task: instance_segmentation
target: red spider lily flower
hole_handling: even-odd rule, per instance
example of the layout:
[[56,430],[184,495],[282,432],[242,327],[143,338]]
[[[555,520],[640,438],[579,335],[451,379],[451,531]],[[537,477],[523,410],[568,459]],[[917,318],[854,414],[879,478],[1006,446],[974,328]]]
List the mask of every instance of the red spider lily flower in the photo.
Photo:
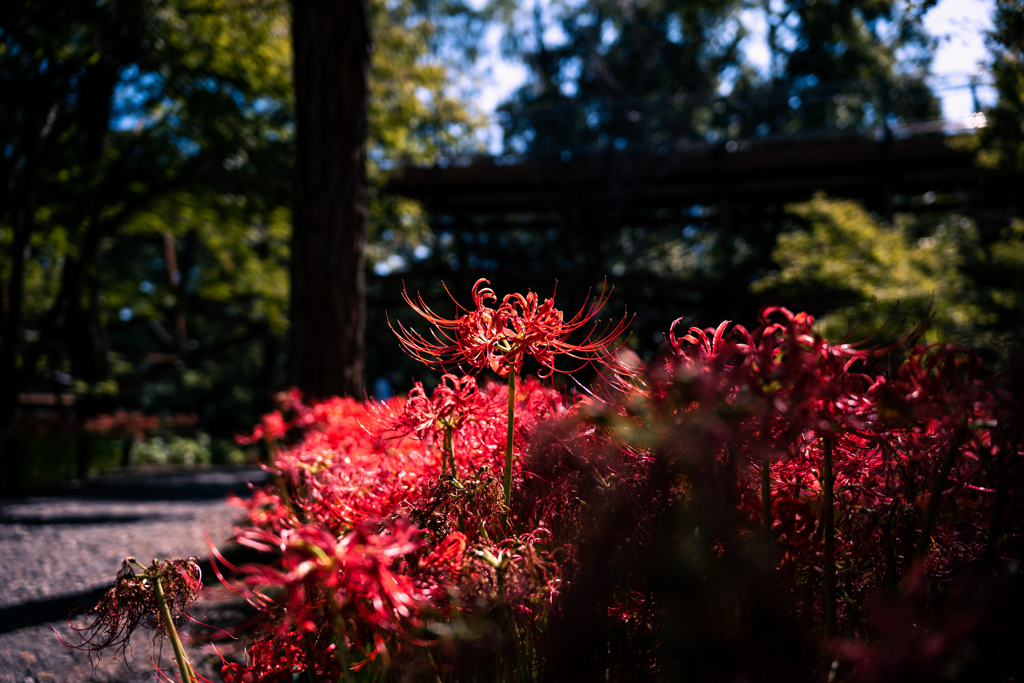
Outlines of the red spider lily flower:
[[323,681],[338,681],[342,675],[341,669],[334,657],[335,643],[323,648],[323,639],[310,641],[305,634],[293,631],[275,639],[255,641],[246,651],[246,665],[227,661],[222,668],[221,673],[226,683],[255,683],[298,679],[298,674],[305,674],[306,680]]
[[[297,443],[280,447],[267,469],[277,475],[273,487],[255,489],[253,497],[241,505],[247,508],[249,525],[276,532],[306,524],[317,524],[339,536],[364,523],[374,525],[408,508],[432,486],[438,474],[439,454],[417,442],[414,433],[394,435],[394,428],[404,411],[405,399],[397,398],[385,402],[361,403],[349,398],[336,398],[306,406],[296,404],[290,409],[299,414],[312,416],[309,426],[295,433]],[[461,387],[466,392],[458,406],[477,406],[464,418],[453,437],[460,471],[469,472],[498,467],[501,455],[498,444],[503,440],[507,422],[501,407],[507,395],[505,387],[494,383],[476,390],[476,398],[468,382]],[[517,449],[521,447],[518,417],[516,421]],[[536,383],[527,380],[522,391],[528,391]],[[529,418],[529,408],[522,418]]]
[[458,585],[459,579],[463,566],[468,543],[466,537],[463,533],[456,531],[451,533],[420,561],[414,580],[416,587],[421,594],[427,597],[436,609],[447,617],[449,613],[448,607],[454,587]]
[[436,567],[443,568],[456,576],[460,570],[467,545],[466,536],[460,532],[454,532],[449,535],[421,561],[421,567]]
[[[722,353],[723,349],[723,335],[731,321],[727,320],[720,323],[717,328],[705,330],[695,327],[691,327],[686,335],[680,338],[675,337],[675,328],[683,320],[681,318],[674,321],[671,326],[667,338],[676,355],[681,358],[692,358],[693,354],[684,349],[680,342],[685,341],[697,346],[697,358],[703,362],[708,362]],[[750,335],[742,326],[738,325],[734,327],[738,333],[749,339]],[[750,346],[746,344],[735,344],[736,348],[745,352]],[[708,341],[708,332],[712,333],[712,340]]]
[[457,475],[457,467],[455,462],[456,440],[465,444],[474,443],[473,437],[479,435],[481,431],[494,431],[505,419],[502,407],[504,401],[494,392],[480,392],[474,376],[457,377],[446,373],[429,398],[421,383],[417,382],[410,392],[400,415],[389,420],[384,416],[388,409],[388,405],[379,405],[378,413],[391,431],[401,436],[411,435],[420,440],[428,440],[441,447],[442,474],[445,468],[445,459],[450,461],[453,475]]
[[473,376],[457,377],[447,373],[428,399],[421,382],[417,382],[409,393],[402,413],[393,424],[393,429],[403,434],[413,434],[419,439],[435,438],[446,429],[459,429],[470,419],[495,419],[500,417],[501,401],[496,401],[493,394],[489,395],[479,391],[476,380]]
[[235,438],[237,444],[242,446],[254,444],[264,439],[268,439],[274,441],[283,439],[290,425],[286,423],[280,411],[274,411],[263,416],[261,422],[254,430],[251,436],[237,435]]
[[[561,310],[555,308],[553,297],[541,302],[536,293],[506,295],[496,309],[487,305],[498,301],[493,289],[480,284],[491,284],[485,278],[474,283],[472,291],[475,309],[467,309],[456,303],[457,309],[466,313],[454,319],[446,319],[433,312],[419,295],[415,301],[403,289],[403,297],[414,310],[437,328],[433,333],[435,341],[431,341],[419,333],[400,324],[396,334],[405,351],[431,368],[444,369],[446,365],[460,365],[464,363],[479,369],[489,367],[503,378],[513,371],[519,374],[526,355],[533,356],[544,367],[539,376],[546,378],[554,372],[573,372],[589,362],[600,362],[617,368],[615,342],[623,334],[628,323],[626,316],[596,337],[597,323],[580,343],[572,343],[567,340],[576,331],[590,324],[609,298],[611,290],[604,290],[588,307],[586,302],[572,318],[566,320]],[[555,357],[562,354],[583,362],[573,370],[560,370],[555,367]]]
[[263,565],[248,565],[238,568],[244,579],[240,591],[256,606],[268,605],[264,587],[279,587],[285,590],[284,602],[291,622],[305,630],[316,630],[314,609],[308,602],[309,587],[320,586],[328,589],[335,609],[351,609],[366,623],[388,630],[398,630],[403,620],[411,617],[422,601],[409,577],[394,572],[391,567],[396,560],[419,549],[417,526],[398,522],[390,534],[372,534],[362,525],[340,539],[323,529],[309,525],[276,533],[255,529],[244,530],[236,539],[240,544],[265,552],[281,550],[283,570]]
[[929,432],[941,427],[951,428],[966,417],[973,418],[974,404],[983,401],[982,388],[975,378],[980,366],[980,359],[970,350],[952,345],[914,346],[906,361],[892,378],[879,377],[869,391],[877,406],[878,419],[892,427],[903,427],[924,422]]

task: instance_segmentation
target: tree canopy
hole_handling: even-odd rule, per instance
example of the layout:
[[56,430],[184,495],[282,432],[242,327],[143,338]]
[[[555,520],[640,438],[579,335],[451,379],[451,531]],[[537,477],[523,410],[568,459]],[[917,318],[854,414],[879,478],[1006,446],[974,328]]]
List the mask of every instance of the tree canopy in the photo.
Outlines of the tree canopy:
[[[544,3],[527,23],[508,22],[505,48],[525,61],[530,78],[499,110],[507,153],[562,165],[560,204],[537,213],[484,217],[454,212],[429,215],[417,202],[390,192],[387,181],[404,165],[467,164],[482,147],[475,133],[485,122],[466,96],[466,81],[489,20],[516,12],[514,2],[492,2],[478,12],[455,0],[373,0],[367,4],[370,40],[366,148],[366,273],[369,279],[372,376],[407,382],[405,361],[389,358],[382,301],[398,300],[398,272],[432,295],[445,296],[440,281],[498,273],[543,291],[558,277],[560,292],[581,296],[606,274],[620,281],[619,294],[642,301],[635,344],[652,350],[666,316],[741,317],[773,295],[847,321],[873,300],[872,322],[880,323],[899,300],[901,315],[922,315],[931,301],[943,339],[968,334],[1002,338],[1020,316],[1021,233],[1010,174],[1021,171],[1020,2],[998,0],[992,71],[1001,97],[976,143],[1002,208],[984,213],[989,197],[939,198],[945,209],[867,206],[821,196],[787,206],[748,207],[724,184],[715,203],[652,210],[626,226],[622,207],[635,200],[651,167],[635,163],[644,154],[656,161],[688,145],[726,156],[743,146],[819,136],[855,136],[886,140],[898,125],[937,115],[937,100],[924,84],[933,44],[920,23],[930,4],[795,0],[751,5],[730,0],[643,0]],[[12,425],[21,393],[74,393],[78,418],[122,406],[152,412],[193,411],[222,438],[250,424],[287,382],[295,122],[291,4],[285,0],[123,0],[52,5],[34,0],[16,0],[0,7],[0,87],[25,96],[0,100],[0,126],[5,131],[0,188],[0,424]],[[580,160],[598,160],[608,190],[585,202],[576,193]],[[748,50],[758,21],[767,27],[768,66],[753,63]]]
[[[3,283],[0,359],[3,428],[6,432],[23,392],[75,393],[79,415],[126,405],[150,411],[194,411],[226,436],[250,423],[284,381],[284,335],[288,326],[289,254],[294,127],[289,4],[281,0],[125,0],[53,6],[48,3],[20,0],[0,8],[0,83],[5,91],[25,94],[0,101],[0,126],[5,132],[0,209],[0,273]],[[426,159],[438,150],[458,146],[471,120],[464,106],[449,95],[450,79],[444,63],[431,55],[435,25],[411,2],[372,3],[372,29],[381,46],[372,59],[369,147],[376,159]],[[384,168],[371,170],[370,253],[400,238],[417,247],[425,225],[414,203],[384,193]]]
[[[506,145],[518,153],[550,154],[650,148],[681,139],[701,138],[714,142],[743,137],[843,130],[931,118],[939,113],[937,101],[925,84],[933,46],[920,21],[930,5],[908,5],[891,0],[866,3],[850,0],[777,2],[755,7],[737,1],[639,0],[631,2],[595,2],[553,5],[558,11],[548,18],[537,8],[531,29],[513,32],[508,42],[529,68],[529,79],[501,109]],[[747,26],[763,22],[769,58],[766,69],[750,60],[750,42],[757,38]]]

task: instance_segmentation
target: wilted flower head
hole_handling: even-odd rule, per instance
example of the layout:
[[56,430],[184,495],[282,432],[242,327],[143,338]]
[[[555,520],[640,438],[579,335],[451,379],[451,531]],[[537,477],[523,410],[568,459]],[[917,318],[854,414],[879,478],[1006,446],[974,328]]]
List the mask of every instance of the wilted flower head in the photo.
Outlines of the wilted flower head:
[[[562,311],[555,308],[553,297],[541,302],[536,293],[506,295],[495,309],[488,303],[497,303],[497,297],[492,289],[480,284],[491,284],[484,278],[474,283],[472,291],[475,309],[465,309],[456,302],[457,309],[466,310],[465,314],[453,319],[446,319],[433,312],[419,295],[415,301],[403,290],[403,296],[414,310],[437,328],[433,333],[435,342],[400,324],[396,332],[403,347],[411,356],[433,368],[466,363],[475,368],[490,368],[504,378],[513,371],[518,374],[527,355],[533,356],[543,367],[540,376],[547,377],[556,371],[555,356],[565,355],[586,363],[596,361],[615,366],[616,339],[624,333],[628,321],[625,316],[595,339],[596,326],[580,343],[572,343],[567,340],[577,330],[591,323],[610,296],[610,291],[603,291],[589,307],[585,303],[572,319],[565,320]],[[574,372],[580,367],[558,372]]]
[[[123,656],[133,633],[141,624],[152,630],[164,630],[154,583],[158,579],[164,592],[168,609],[173,619],[188,616],[190,606],[199,596],[202,587],[201,572],[194,558],[156,561],[148,569],[137,563],[134,557],[128,557],[123,562],[114,585],[88,613],[90,620],[83,626],[71,626],[81,637],[81,644],[63,643],[69,647],[90,652],[111,648],[118,650]],[[144,573],[135,574],[134,567],[144,568]]]

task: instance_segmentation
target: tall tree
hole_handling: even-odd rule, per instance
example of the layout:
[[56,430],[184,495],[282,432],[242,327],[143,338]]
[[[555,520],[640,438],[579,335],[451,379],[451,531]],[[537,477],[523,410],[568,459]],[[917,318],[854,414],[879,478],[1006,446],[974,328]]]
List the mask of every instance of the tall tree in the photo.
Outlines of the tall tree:
[[[530,69],[530,77],[500,109],[506,144],[510,151],[567,164],[552,208],[560,213],[558,227],[571,251],[559,263],[560,291],[579,299],[609,271],[613,242],[623,229],[623,216],[636,202],[672,145],[706,135],[719,89],[727,78],[744,79],[739,46],[745,33],[740,17],[741,4],[736,0],[595,0],[583,3],[552,3],[547,11],[537,5],[529,31],[511,31],[508,48],[519,52]],[[584,189],[583,176],[598,173],[600,190]]]
[[940,113],[938,100],[924,82],[931,61],[933,42],[924,29],[922,18],[935,2],[907,3],[890,0],[821,0],[777,0],[764,3],[770,59],[768,78],[755,97],[763,102],[752,125],[762,127],[760,132],[791,133],[801,131],[840,130],[883,124],[892,127],[898,123],[937,117]]
[[363,393],[365,309],[364,247],[366,214],[366,175],[367,85],[371,44],[366,0],[295,0],[293,4],[293,35],[297,157],[293,217],[291,311],[291,380],[304,392],[321,398],[338,393],[357,396]]
[[[97,0],[54,8],[44,1],[0,2],[0,89],[25,95],[0,101],[0,368],[0,432],[10,437],[2,457],[11,470],[0,478],[0,487],[20,481],[18,449],[31,452],[36,443],[8,430],[20,393],[61,391],[75,395],[78,417],[117,406],[149,412],[197,412],[205,430],[223,438],[248,427],[285,383],[295,136],[291,19],[289,0]],[[427,248],[426,221],[415,202],[388,194],[384,187],[389,170],[405,159],[422,162],[459,151],[474,121],[450,93],[450,67],[437,56],[438,14],[413,0],[372,0],[368,12],[377,47],[368,86],[374,94],[367,115],[369,157],[376,161],[368,171],[368,256],[374,265],[410,261]],[[333,362],[339,354],[333,349],[310,357],[315,362]],[[439,23],[478,19],[451,13]],[[472,43],[472,29],[458,36]]]
[[[678,139],[704,134],[706,113],[726,73],[742,79],[739,45],[746,33],[739,19],[740,4],[733,0],[694,1],[688,0],[630,1],[595,0],[587,3],[558,5],[562,14],[547,20],[537,6],[531,31],[510,34],[510,49],[520,53],[531,70],[530,78],[501,109],[507,145],[514,151],[540,155],[570,150],[578,153],[653,147]],[[558,27],[563,37],[551,39],[551,29]]]
[[[55,7],[45,2],[20,0],[0,5],[0,89],[25,95],[0,99],[0,128],[4,135],[0,174],[0,275],[3,279],[3,313],[0,322],[0,431],[5,432],[4,484],[14,490],[21,480],[20,436],[10,429],[22,393],[59,384],[75,388],[80,418],[101,407],[99,397],[116,391],[111,374],[126,361],[111,362],[111,329],[132,320],[134,310],[125,293],[147,292],[155,277],[147,271],[166,271],[170,283],[152,309],[151,325],[170,340],[161,360],[131,357],[136,381],[151,375],[154,368],[180,373],[209,349],[194,352],[184,324],[182,302],[195,297],[200,268],[183,252],[177,269],[171,224],[206,199],[236,208],[252,197],[273,209],[273,197],[274,159],[287,146],[275,103],[286,96],[279,77],[278,16],[271,0],[256,3],[224,0],[82,2]],[[143,262],[150,250],[127,247],[151,241],[156,255]],[[156,221],[139,218],[154,209],[165,214]],[[109,307],[115,299],[123,303],[120,310]],[[242,241],[260,242],[247,233]],[[176,334],[167,333],[161,318]]]
[[[991,70],[998,97],[997,104],[986,111],[987,125],[981,134],[983,152],[980,160],[986,166],[1000,170],[1008,180],[1024,174],[1024,0],[997,0],[993,22],[995,27],[988,37],[988,43],[992,59]],[[1010,180],[1016,191],[1011,192],[1011,200],[1017,203],[1016,209],[1019,216],[1021,209],[1019,202],[1019,181]]]
[[[533,31],[513,32],[511,42],[530,68],[532,78],[501,108],[507,144],[515,151],[534,154],[653,147],[678,139],[703,138],[713,143],[731,138],[849,129],[880,124],[888,117],[888,125],[938,116],[938,101],[925,84],[933,42],[923,29],[922,18],[933,2],[904,4],[893,0],[787,0],[766,2],[759,8],[731,0],[636,0],[629,2],[593,1],[560,6],[561,15],[543,20],[539,9]],[[748,33],[742,18],[759,14],[765,19],[770,60],[767,73],[758,73],[744,53]],[[561,38],[544,40],[554,26],[560,29]]]

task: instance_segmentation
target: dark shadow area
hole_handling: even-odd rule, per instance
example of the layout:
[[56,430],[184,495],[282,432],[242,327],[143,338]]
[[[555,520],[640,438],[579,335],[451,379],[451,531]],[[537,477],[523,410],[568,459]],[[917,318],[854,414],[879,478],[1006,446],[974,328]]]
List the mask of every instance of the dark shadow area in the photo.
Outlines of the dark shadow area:
[[60,516],[49,517],[41,516],[8,516],[0,514],[0,525],[46,526],[53,525],[92,525],[115,524],[131,524],[154,521],[165,518],[165,515],[102,515]]
[[[84,615],[89,608],[96,603],[113,584],[69,595],[42,599],[0,609],[0,633],[7,633],[30,626],[46,623],[64,622],[74,613]],[[229,564],[237,565],[260,561],[264,554],[241,546],[233,545],[220,550]],[[198,562],[202,574],[204,586],[218,585],[219,580],[211,562],[207,557]],[[225,573],[225,566],[218,562],[221,572]]]
[[0,609],[0,633],[7,633],[26,627],[48,622],[62,622],[70,617],[73,611],[90,606],[96,603],[111,586],[98,588],[67,596],[61,596],[34,601],[6,608]]
[[[220,499],[232,494],[245,499],[250,495],[249,485],[259,486],[264,484],[268,476],[266,472],[252,467],[226,467],[200,471],[173,471],[117,474],[84,483],[71,482],[34,492],[39,497],[72,497],[86,500],[145,501],[203,500]],[[18,499],[0,499],[0,504],[11,503]],[[68,521],[65,523],[83,523],[76,521]]]
[[[44,497],[96,501],[145,502],[195,500],[222,500],[232,494],[245,499],[251,495],[250,484],[256,486],[264,484],[268,474],[253,467],[233,467],[194,471],[153,471],[118,474],[83,484],[68,484],[45,491]],[[110,585],[69,595],[44,598],[0,609],[0,634],[38,624],[63,622],[76,609],[87,609],[96,603]],[[166,518],[160,514],[104,514],[91,510],[80,515],[66,514],[48,517],[37,509],[19,514],[0,514],[0,525],[85,525],[146,523]],[[231,564],[250,562],[259,557],[257,553],[241,547],[230,547],[223,552]],[[200,562],[205,584],[210,585],[219,582],[209,559]],[[27,504],[39,508],[46,507],[46,501],[39,498],[0,500],[0,504]]]

